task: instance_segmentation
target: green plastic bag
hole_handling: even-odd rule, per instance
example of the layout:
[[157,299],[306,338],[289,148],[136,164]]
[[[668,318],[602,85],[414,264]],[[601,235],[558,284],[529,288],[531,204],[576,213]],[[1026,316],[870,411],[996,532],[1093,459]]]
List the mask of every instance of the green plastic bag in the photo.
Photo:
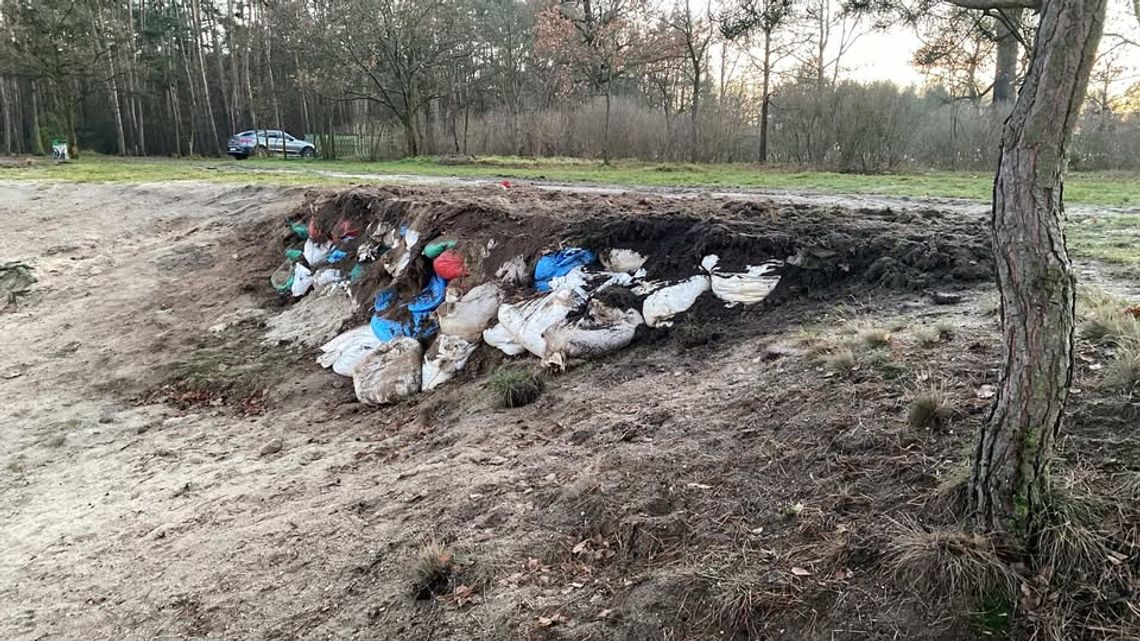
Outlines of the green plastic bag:
[[297,236],[303,240],[307,240],[309,237],[308,228],[306,224],[298,222],[289,225],[293,233]]
[[286,259],[290,262],[296,262],[300,260],[303,256],[303,250],[297,249],[286,249],[285,252]]
[[422,254],[430,259],[433,259],[437,257],[445,251],[453,248],[457,245],[457,241],[453,240],[448,240],[429,244],[423,250]]

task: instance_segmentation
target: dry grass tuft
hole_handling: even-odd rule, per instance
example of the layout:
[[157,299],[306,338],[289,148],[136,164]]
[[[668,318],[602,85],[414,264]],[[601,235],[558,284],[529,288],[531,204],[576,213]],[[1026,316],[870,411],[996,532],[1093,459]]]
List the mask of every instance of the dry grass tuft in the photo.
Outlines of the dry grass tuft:
[[920,326],[912,330],[912,334],[920,346],[927,347],[931,347],[937,345],[942,340],[939,332],[933,328],[926,326]]
[[1000,594],[1014,596],[1018,578],[1007,564],[1000,559],[991,539],[984,535],[956,530],[926,529],[915,520],[896,522],[898,531],[887,546],[884,561],[897,579],[919,591],[937,598],[955,599],[960,598],[978,599],[986,595]]
[[856,361],[855,356],[851,349],[844,347],[835,350],[828,354],[824,361],[825,368],[829,371],[837,373],[849,372],[856,367]]
[[499,395],[501,404],[505,407],[512,408],[524,406],[533,402],[539,397],[544,389],[544,381],[538,373],[528,369],[517,367],[504,367],[495,372],[490,379],[490,384],[493,390]]
[[414,559],[412,568],[413,584],[413,593],[417,599],[429,599],[450,592],[457,567],[454,554],[447,546],[435,541],[431,541],[423,545]]
[[950,412],[949,404],[944,386],[939,383],[925,388],[915,390],[912,396],[908,413],[908,422],[910,426],[917,428],[932,428],[940,426],[949,418]]
[[1140,321],[1126,311],[1127,304],[1104,293],[1093,290],[1082,292],[1081,299],[1084,320],[1080,329],[1081,338],[1100,344],[1123,346],[1133,346],[1140,345]]
[[860,342],[866,347],[872,349],[890,346],[890,331],[880,328],[868,328],[859,332],[858,337]]
[[957,332],[957,328],[950,320],[941,320],[934,324],[934,328],[941,340],[946,341],[953,340]]
[[1126,347],[1120,348],[1114,359],[1107,364],[1103,381],[1105,385],[1110,389],[1130,392],[1140,386],[1140,343]]

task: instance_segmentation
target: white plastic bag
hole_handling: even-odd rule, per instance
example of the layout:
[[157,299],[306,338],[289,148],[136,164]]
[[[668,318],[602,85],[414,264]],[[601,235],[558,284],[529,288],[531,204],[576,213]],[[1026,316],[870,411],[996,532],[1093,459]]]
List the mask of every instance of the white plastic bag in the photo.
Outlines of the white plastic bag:
[[652,327],[668,327],[672,325],[671,319],[677,314],[686,311],[691,308],[701,294],[709,290],[711,286],[709,277],[704,275],[697,275],[679,283],[659,288],[646,298],[643,305],[643,314],[646,324]]
[[485,330],[482,334],[483,340],[489,345],[496,348],[510,356],[515,356],[526,352],[525,348],[517,342],[515,338],[507,328],[500,324]]
[[418,341],[410,338],[402,337],[389,342],[382,343],[367,354],[356,365],[353,372],[354,390],[359,401],[372,405],[391,404],[420,391],[422,371],[422,349]]
[[344,332],[331,340],[321,347],[322,354],[318,357],[317,361],[322,367],[327,368],[331,367],[335,373],[344,376],[351,377],[355,367],[363,357],[380,345],[381,341],[377,338],[369,325],[365,325]]
[[702,261],[702,265],[711,275],[711,288],[714,295],[732,306],[738,303],[751,304],[763,301],[778,284],[781,277],[777,272],[785,265],[782,261],[770,261],[757,265],[748,265],[744,272],[725,272],[715,268],[719,259],[716,255],[708,255]]
[[530,281],[530,274],[528,270],[525,258],[520,255],[502,264],[495,274],[495,277],[507,284],[518,285],[527,285]]
[[316,271],[313,276],[313,286],[319,288],[342,281],[341,273],[339,269],[325,268]]
[[321,244],[315,243],[311,238],[306,240],[303,251],[303,256],[310,267],[314,267],[326,259],[333,246],[331,242]]
[[384,254],[381,264],[393,279],[398,278],[407,268],[418,253],[416,249],[419,239],[419,232],[409,229],[405,233],[401,239],[392,250]]
[[424,356],[421,375],[423,391],[430,391],[454,377],[459,372],[463,370],[469,358],[477,347],[477,343],[470,342],[460,337],[441,333]]
[[446,300],[437,310],[440,333],[460,337],[468,342],[477,343],[482,333],[495,318],[503,297],[502,289],[493,281],[475,287],[457,301]]
[[505,304],[499,307],[498,318],[501,326],[510,332],[515,342],[539,358],[545,357],[546,345],[543,335],[547,329],[565,320],[570,313],[581,306],[582,300],[573,290],[561,289],[515,304]]
[[623,310],[609,306],[597,300],[592,300],[588,303],[586,315],[572,323],[563,322],[547,331],[546,336],[547,351],[543,362],[564,369],[569,359],[600,355],[624,348],[632,342],[637,328],[643,321],[642,315],[636,310],[631,309]]
[[603,252],[600,257],[600,261],[607,270],[613,272],[622,272],[631,274],[638,271],[646,262],[647,258],[636,251],[618,248]]
[[313,285],[312,273],[306,266],[297,263],[294,268],[293,277],[293,282],[291,286],[291,292],[294,297],[301,297],[305,295]]

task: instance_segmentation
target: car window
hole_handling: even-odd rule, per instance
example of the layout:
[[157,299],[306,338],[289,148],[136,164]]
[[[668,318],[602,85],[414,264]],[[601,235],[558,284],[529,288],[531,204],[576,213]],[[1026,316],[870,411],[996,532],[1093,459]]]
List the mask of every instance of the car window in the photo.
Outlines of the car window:
[[247,131],[236,134],[240,137],[247,137],[252,136],[254,132],[251,130],[252,131]]
[[266,135],[266,137],[271,138],[276,138],[280,137],[280,136],[279,132],[275,131],[268,131]]
[[288,143],[289,142],[294,142],[296,139],[292,136],[289,134],[285,133],[284,136]]

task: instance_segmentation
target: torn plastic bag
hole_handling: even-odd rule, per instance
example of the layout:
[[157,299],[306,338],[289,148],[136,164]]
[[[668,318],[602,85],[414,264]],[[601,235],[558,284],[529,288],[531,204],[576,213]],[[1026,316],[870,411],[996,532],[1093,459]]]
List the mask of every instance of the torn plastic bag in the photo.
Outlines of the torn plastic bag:
[[328,242],[320,244],[316,243],[310,238],[305,244],[303,252],[303,256],[310,267],[314,267],[326,259],[333,246],[331,242]]
[[385,270],[394,278],[398,278],[407,268],[415,256],[417,244],[419,240],[419,233],[414,230],[401,228],[402,241],[393,245],[393,249],[386,253],[381,262]]
[[643,314],[646,324],[652,327],[668,327],[672,325],[671,319],[677,314],[689,310],[701,294],[709,290],[711,286],[709,277],[704,275],[697,275],[679,283],[661,287],[649,295],[643,303]]
[[298,263],[294,268],[291,287],[291,292],[294,297],[301,297],[305,295],[313,285],[313,280],[311,271],[306,267]]
[[555,291],[515,304],[505,304],[500,306],[498,314],[500,325],[506,328],[517,343],[536,356],[541,358],[545,356],[546,346],[544,335],[547,329],[565,320],[568,315],[582,305],[583,301],[573,290],[564,289]]
[[322,353],[316,361],[324,368],[331,367],[336,374],[351,377],[356,364],[367,354],[380,345],[380,341],[374,334],[370,326],[365,325],[344,332],[320,347]]
[[443,303],[437,311],[439,327],[442,334],[460,337],[469,342],[477,343],[483,331],[496,318],[498,309],[503,299],[503,292],[496,283],[492,282],[475,287],[457,301]]
[[504,326],[500,324],[486,330],[482,334],[483,340],[489,345],[496,348],[510,356],[515,356],[523,353],[527,350],[516,341],[514,335]]
[[778,284],[782,276],[778,273],[784,266],[784,261],[770,261],[757,265],[748,265],[744,272],[725,272],[717,269],[718,255],[708,255],[702,261],[702,267],[711,275],[711,287],[713,294],[731,306],[738,303],[751,304],[763,301]]
[[374,300],[374,312],[382,312],[388,309],[396,299],[397,293],[394,288],[388,288],[378,291]]
[[534,270],[535,289],[540,292],[550,291],[549,281],[553,278],[566,275],[576,268],[588,265],[594,262],[596,257],[591,250],[580,248],[571,248],[542,256],[537,262]]
[[[429,338],[438,331],[438,325],[432,314],[444,301],[446,288],[446,281],[438,276],[433,276],[423,291],[414,299],[405,306],[411,318],[405,321],[398,321],[383,317],[378,314],[374,315],[370,324],[377,338],[386,342],[402,337],[421,339]],[[395,290],[387,289],[378,294],[374,307],[378,312],[388,310],[395,296]],[[382,305],[384,309],[377,309]]]
[[327,268],[318,270],[313,275],[313,286],[317,288],[336,283],[342,281],[340,270]]
[[293,234],[303,240],[307,240],[309,237],[309,232],[307,224],[299,222],[289,223],[289,226]]
[[600,261],[607,270],[613,272],[622,272],[632,274],[642,268],[648,258],[635,251],[627,249],[612,249],[601,253]]
[[391,404],[420,391],[421,383],[421,366],[422,349],[419,342],[410,338],[400,338],[380,344],[358,361],[353,371],[353,384],[358,401],[372,405]]
[[430,391],[454,377],[456,373],[463,370],[469,358],[477,347],[477,343],[472,343],[460,337],[442,333],[428,350],[424,357],[421,374],[423,391]]
[[285,252],[286,259],[290,262],[296,262],[303,258],[304,253],[303,250],[295,249],[286,249]]
[[342,260],[348,256],[347,252],[339,248],[334,247],[329,252],[326,258],[326,262],[329,264],[334,264]]
[[495,277],[507,284],[513,285],[526,286],[529,282],[529,275],[525,258],[520,255],[502,264],[495,274]]
[[294,277],[294,265],[291,261],[287,260],[271,273],[270,278],[271,285],[280,292],[291,291]]
[[626,347],[633,341],[636,330],[643,322],[642,314],[633,309],[618,309],[596,300],[588,302],[586,314],[575,322],[564,322],[548,330],[545,335],[547,350],[543,362],[564,369],[570,358],[582,358],[604,354]]

